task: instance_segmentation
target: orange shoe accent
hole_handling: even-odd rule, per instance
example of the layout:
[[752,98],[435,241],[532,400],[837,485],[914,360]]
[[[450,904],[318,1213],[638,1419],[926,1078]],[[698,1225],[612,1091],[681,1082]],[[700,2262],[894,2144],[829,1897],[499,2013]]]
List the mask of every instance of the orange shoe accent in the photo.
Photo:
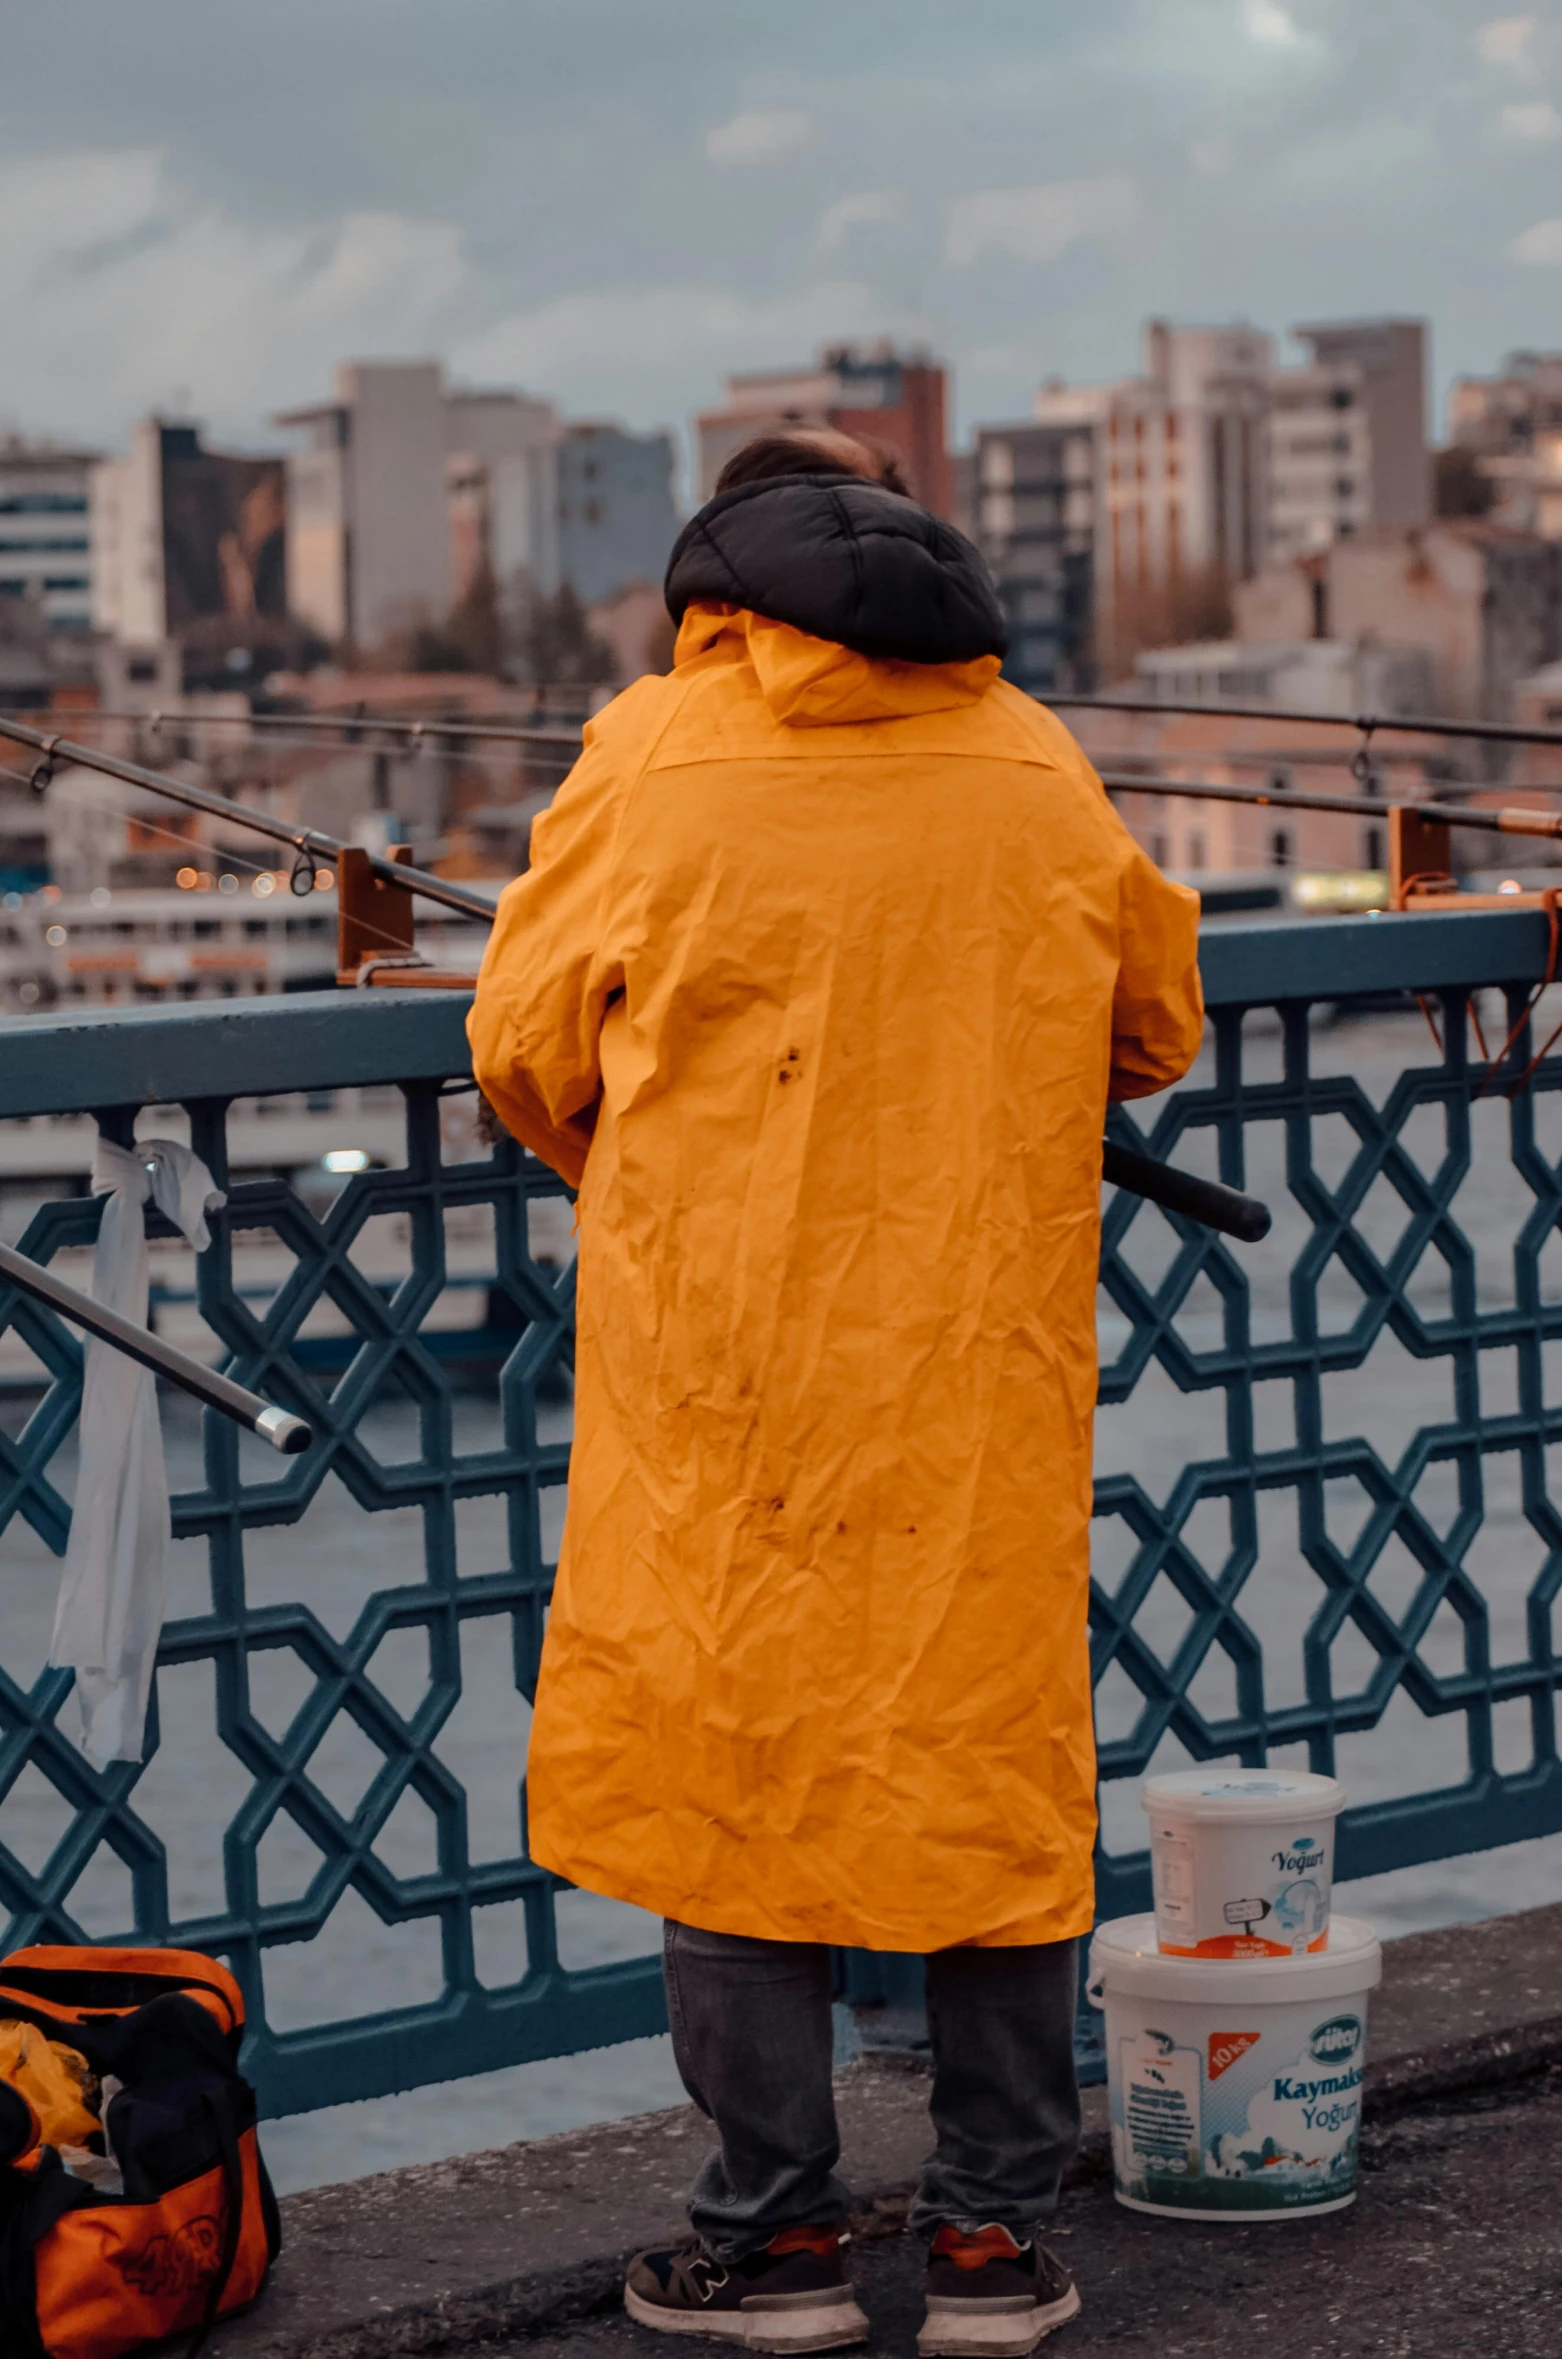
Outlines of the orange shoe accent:
[[782,2255],[806,2250],[822,2258],[832,2257],[839,2247],[839,2232],[836,2227],[825,2225],[803,2224],[780,2231],[764,2248],[773,2255]]
[[947,2224],[936,2231],[932,2248],[934,2256],[950,2258],[957,2268],[972,2272],[981,2269],[989,2260],[1015,2257],[1021,2249],[1018,2242],[1006,2228],[994,2223],[969,2234]]

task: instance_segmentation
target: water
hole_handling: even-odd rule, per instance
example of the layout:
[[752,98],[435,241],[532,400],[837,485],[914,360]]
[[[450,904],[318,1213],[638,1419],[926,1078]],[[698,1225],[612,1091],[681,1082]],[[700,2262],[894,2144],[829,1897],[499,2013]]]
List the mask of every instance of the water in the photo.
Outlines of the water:
[[[280,2185],[293,2189],[669,2105],[682,2097],[666,2039],[649,2039],[269,2124],[265,2143]],[[247,1535],[248,1592],[255,1604],[306,1599],[330,1632],[345,1634],[373,1590],[422,1579],[422,1522],[416,1509],[367,1512],[331,1477],[300,1524]],[[222,1907],[221,1833],[247,1790],[248,1774],[213,1734],[212,1667],[194,1664],[162,1674],[163,1744],[137,1795],[168,1847],[176,1916]],[[317,1940],[267,1952],[267,2013],[280,2029],[434,1997],[440,1968],[428,1925],[384,1926],[350,1894]],[[438,1747],[469,1793],[474,1857],[506,1857],[516,1849],[528,1713],[512,1685],[501,1619],[466,1624],[465,1693]],[[1392,1934],[1562,1900],[1562,1836],[1341,1886],[1338,1903]],[[1152,1368],[1126,1404],[1100,1413],[1098,1470],[1132,1470],[1152,1500],[1162,1503],[1188,1463],[1225,1455],[1223,1394],[1184,1394]],[[1391,1469],[1420,1425],[1452,1417],[1447,1360],[1418,1360],[1385,1335],[1360,1369],[1326,1379],[1327,1431],[1368,1436]],[[1297,1544],[1294,1492],[1274,1492],[1264,1501],[1260,1566],[1243,1594],[1243,1615],[1263,1643],[1270,1696],[1301,1701],[1302,1639],[1322,1593]],[[1401,1693],[1372,1734],[1342,1740],[1340,1771],[1358,1801],[1455,1782],[1466,1772],[1463,1719],[1425,1716]],[[1523,1515],[1512,1456],[1487,1456],[1486,1522],[1467,1558],[1488,1601],[1495,1661],[1525,1652],[1523,1606],[1544,1552]],[[1477,1162],[1458,1212],[1475,1249],[1481,1309],[1513,1302],[1512,1234],[1532,1199],[1507,1157],[1506,1110],[1498,1100],[1477,1108]],[[1276,1204],[1276,1231],[1263,1247],[1239,1249],[1252,1282],[1255,1342],[1290,1333],[1289,1271],[1305,1220],[1284,1192],[1278,1124],[1251,1128],[1248,1186]],[[12,1676],[30,1680],[46,1655],[59,1563],[20,1521],[4,1536],[5,1659]],[[1354,1022],[1317,1033],[1318,1070],[1354,1075],[1375,1102],[1431,1047],[1418,1016]],[[641,1913],[586,1894],[559,1904],[565,1959],[580,1965],[654,1952],[660,1927]],[[4,1804],[4,1841],[37,1868],[65,1830],[66,1809],[40,1775],[25,1773]],[[312,1759],[311,1777],[339,1810],[352,1811],[380,1756],[343,1714]],[[90,1935],[117,1934],[130,1919],[127,1871],[103,1851],[77,1886],[72,1904]],[[319,1856],[285,1818],[260,1846],[261,1898],[282,1901],[305,1890]],[[279,1734],[308,1690],[312,1674],[293,1652],[255,1658],[254,1709]],[[376,1658],[373,1676],[398,1711],[411,1710],[428,1679],[426,1647],[416,1632],[391,1634]],[[464,1505],[457,1540],[462,1574],[498,1569],[505,1547],[500,1501]],[[399,1874],[431,1864],[432,1819],[408,1796],[378,1846]],[[365,1435],[382,1463],[416,1455],[412,1405],[396,1397],[375,1406]],[[513,1913],[495,1909],[480,1941],[479,1971],[493,1983],[513,1981],[523,1964]],[[1135,1780],[1107,1786],[1102,1806],[1109,1849],[1137,1849],[1145,1839]],[[205,1543],[175,1548],[173,1613],[210,1610]],[[1187,1606],[1163,1580],[1137,1620],[1163,1658],[1189,1620]],[[179,1402],[165,1416],[171,1479],[176,1490],[198,1481],[197,1430]],[[480,1450],[498,1438],[495,1404],[477,1392],[456,1394],[457,1449]],[[1292,1433],[1291,1385],[1258,1386],[1259,1448],[1280,1448]],[[1114,1672],[1097,1699],[1102,1737],[1125,1736],[1141,1706],[1127,1680]],[[1511,1350],[1480,1355],[1483,1414],[1515,1406]],[[1381,1255],[1403,1227],[1404,1207],[1380,1188],[1357,1225]],[[1439,1676],[1460,1667],[1462,1636],[1451,1613],[1434,1621],[1420,1652]],[[1155,1215],[1136,1224],[1135,1263],[1151,1279],[1169,1257],[1170,1233]],[[1195,1680],[1194,1700],[1214,1717],[1231,1708],[1230,1669],[1215,1655]],[[1192,1349],[1220,1344],[1219,1302],[1209,1293],[1177,1322]],[[1188,1527],[1203,1563],[1219,1564],[1224,1507],[1206,1500]],[[1325,1326],[1349,1323],[1361,1297],[1339,1271],[1319,1288]],[[1120,1530],[1097,1524],[1096,1575],[1114,1587],[1126,1560]],[[1332,1536],[1347,1544],[1365,1509],[1347,1483],[1327,1508]],[[1428,1316],[1447,1311],[1446,1275],[1434,1260],[1409,1289]],[[1448,1473],[1431,1466],[1416,1497],[1441,1530],[1449,1513]],[[1425,1170],[1433,1169],[1442,1117],[1424,1110],[1406,1132]],[[1343,1170],[1350,1142],[1318,1124],[1315,1156],[1330,1181]],[[391,1221],[365,1251],[391,1274],[404,1265],[405,1242]],[[1276,1064],[1273,1020],[1250,1019],[1256,1078]],[[1402,1612],[1409,1575],[1389,1551],[1381,1591]],[[1109,1362],[1127,1329],[1103,1297],[1102,1351]],[[1501,1768],[1519,1767],[1526,1731],[1503,1728]],[[1370,1670],[1363,1641],[1337,1675],[1343,1688]],[[1546,1151],[1558,1150],[1556,1101],[1543,1101]],[[1178,1767],[1188,1756],[1167,1738],[1152,1765]],[[568,1433],[568,1410],[547,1411],[546,1439]],[[75,1468],[67,1450],[53,1471],[68,1496]],[[451,1321],[470,1317],[471,1296],[446,1298]],[[482,1248],[476,1234],[452,1249],[456,1267]],[[555,1500],[546,1539],[555,1545],[562,1500]],[[1179,1159],[1205,1169],[1202,1142]],[[178,1280],[178,1253],[167,1248],[165,1275]]]

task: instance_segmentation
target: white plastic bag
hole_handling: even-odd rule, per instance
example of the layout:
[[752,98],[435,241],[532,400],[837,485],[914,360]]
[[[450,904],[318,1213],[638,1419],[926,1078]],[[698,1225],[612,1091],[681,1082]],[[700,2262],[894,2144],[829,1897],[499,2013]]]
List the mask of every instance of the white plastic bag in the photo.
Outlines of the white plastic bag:
[[[146,1709],[164,1615],[171,1529],[168,1491],[153,1374],[101,1339],[88,1339],[86,1354],[76,1497],[50,1655],[50,1663],[75,1670],[85,1749],[99,1761],[142,1759]],[[144,1208],[149,1198],[199,1252],[210,1243],[205,1215],[226,1201],[203,1162],[181,1143],[142,1139],[129,1151],[100,1136],[94,1155],[92,1192],[106,1196],[96,1248],[91,1292],[98,1301],[143,1326],[148,1314],[149,1267]]]

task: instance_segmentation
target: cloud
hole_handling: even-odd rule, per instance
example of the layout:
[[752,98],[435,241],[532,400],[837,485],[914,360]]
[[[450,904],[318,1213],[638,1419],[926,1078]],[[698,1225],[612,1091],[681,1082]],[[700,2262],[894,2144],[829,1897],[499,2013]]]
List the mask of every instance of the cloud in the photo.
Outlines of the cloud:
[[1133,221],[1136,205],[1135,184],[1126,174],[1110,174],[1018,188],[974,192],[956,199],[949,210],[944,257],[954,268],[968,267],[992,252],[1026,262],[1049,263],[1080,242],[1121,231]]
[[1478,28],[1473,37],[1477,52],[1486,62],[1506,66],[1520,66],[1525,62],[1529,46],[1537,29],[1537,19],[1532,13],[1490,20]]
[[1278,0],[1241,0],[1241,12],[1245,30],[1254,41],[1273,46],[1293,47],[1302,45],[1303,36],[1286,7]]
[[189,402],[227,430],[263,412],[325,393],[332,365],[342,357],[435,350],[483,304],[482,283],[465,256],[462,232],[447,223],[370,210],[288,228],[253,226],[194,196],[154,148],[8,160],[0,165],[0,309],[27,329],[7,341],[6,401],[17,414],[47,418],[55,434],[101,436],[105,383],[122,422],[151,408]]
[[904,190],[878,190],[849,193],[833,201],[820,216],[815,240],[817,251],[827,254],[838,251],[852,231],[860,227],[898,225],[908,218],[909,200]]
[[706,155],[713,161],[726,166],[749,167],[767,165],[795,154],[812,144],[818,134],[813,116],[800,109],[743,111],[724,124],[710,129],[705,138]]
[[1547,98],[1508,104],[1500,111],[1499,128],[1503,138],[1520,143],[1533,144],[1549,142],[1562,138],[1562,112]]
[[1522,264],[1539,268],[1553,268],[1562,266],[1562,218],[1555,217],[1535,223],[1514,241],[1511,250],[1513,258]]
[[916,321],[860,280],[828,278],[765,297],[739,295],[719,286],[694,282],[620,285],[567,295],[508,315],[457,345],[451,357],[463,374],[490,382],[524,384],[587,414],[622,410],[626,354],[632,354],[639,413],[677,419],[694,403],[713,407],[728,371],[795,365],[810,358],[820,344],[868,336],[906,337],[916,332]]
[[367,211],[260,229],[195,196],[155,148],[0,162],[0,308],[28,329],[7,342],[5,416],[103,447],[122,443],[131,420],[155,408],[191,408],[218,436],[250,438],[270,413],[328,396],[334,364],[346,358],[445,355],[454,375],[546,394],[574,414],[621,415],[632,400],[634,424],[681,420],[693,405],[715,402],[727,371],[806,361],[822,342],[915,334],[917,322],[862,279],[829,273],[769,295],[731,292],[719,282],[614,277],[586,290],[526,301],[476,260],[461,230],[445,222]]
[[1220,137],[1206,137],[1193,140],[1188,149],[1189,161],[1197,175],[1208,178],[1219,177],[1232,170],[1235,159],[1230,142]]

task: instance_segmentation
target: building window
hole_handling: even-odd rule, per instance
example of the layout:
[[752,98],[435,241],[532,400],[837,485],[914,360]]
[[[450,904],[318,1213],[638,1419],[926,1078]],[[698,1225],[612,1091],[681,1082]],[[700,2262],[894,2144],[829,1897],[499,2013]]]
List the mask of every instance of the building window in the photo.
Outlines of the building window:
[[1188,833],[1186,865],[1189,871],[1195,873],[1204,871],[1208,864],[1208,850],[1205,832],[1201,829],[1193,829]]
[[1355,487],[1353,478],[1346,476],[1341,476],[1336,479],[1335,486],[1335,493],[1337,498],[1343,501],[1351,499],[1354,495]]
[[1348,388],[1337,387],[1332,390],[1330,398],[1332,406],[1337,410],[1344,410],[1352,407],[1352,395]]
[[1379,826],[1370,826],[1364,830],[1364,866],[1370,870],[1381,870],[1385,867],[1383,832]]
[[1151,834],[1149,849],[1151,859],[1159,867],[1165,869],[1170,856],[1169,840],[1165,832],[1157,831]]
[[1277,766],[1270,769],[1267,779],[1267,791],[1278,794],[1287,792],[1292,784],[1292,775],[1288,768]]
[[1290,866],[1292,858],[1292,837],[1289,829],[1277,829],[1271,832],[1269,847],[1271,867],[1282,868]]

